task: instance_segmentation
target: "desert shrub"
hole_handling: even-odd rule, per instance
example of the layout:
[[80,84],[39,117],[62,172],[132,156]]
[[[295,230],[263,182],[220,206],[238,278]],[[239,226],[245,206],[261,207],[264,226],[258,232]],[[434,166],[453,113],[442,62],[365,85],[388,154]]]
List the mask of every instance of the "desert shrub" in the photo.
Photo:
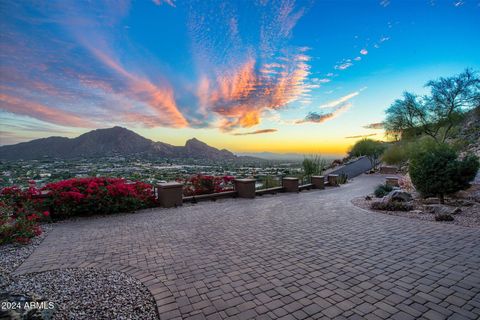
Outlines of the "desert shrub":
[[399,142],[389,146],[382,155],[381,160],[382,158],[382,161],[390,165],[402,165],[406,163],[408,161],[409,157],[409,144],[407,143],[403,143]]
[[385,184],[380,184],[382,185],[379,185],[375,188],[374,193],[377,198],[381,198],[385,196],[393,190],[393,187],[390,186]]
[[436,146],[437,144],[433,138],[429,136],[422,136],[420,137],[416,136],[415,139],[403,138],[402,141],[392,144],[388,147],[382,155],[381,159],[386,163],[392,165],[399,165],[401,166],[407,164],[411,157],[419,152],[428,150]]
[[394,201],[391,201],[387,202],[373,202],[371,205],[371,209],[387,211],[408,211],[413,210],[413,205],[409,203]]
[[441,203],[444,203],[444,196],[467,188],[470,186],[469,182],[473,180],[479,168],[479,162],[476,156],[470,155],[461,160],[459,160],[456,152],[452,148],[445,144],[437,144],[424,149],[413,155],[409,167],[409,172],[412,182],[418,191],[424,196],[438,196]]
[[452,215],[448,214],[438,214],[435,216],[435,220],[438,221],[453,221],[454,219],[454,217]]
[[52,217],[61,217],[79,215],[108,214],[131,211],[154,206],[156,202],[151,185],[141,182],[128,183],[125,179],[100,177],[96,178],[89,178],[71,179],[48,184],[41,190],[47,193],[46,204],[56,209],[52,213]]
[[261,180],[263,184],[258,188],[262,189],[266,189],[270,188],[277,187],[281,186],[281,180],[279,179],[274,178],[276,177],[269,175],[265,175]]
[[321,175],[324,171],[327,166],[327,161],[319,156],[320,155],[313,155],[309,157],[305,157],[302,163],[303,171],[304,176],[309,180],[314,175]]
[[343,173],[339,174],[339,175],[337,179],[338,184],[346,184],[348,181],[348,175],[344,173]]
[[179,182],[184,183],[183,193],[185,196],[189,196],[207,194],[231,191],[233,190],[233,183],[234,177],[230,176],[220,176],[200,175],[196,175],[184,180],[176,180]]

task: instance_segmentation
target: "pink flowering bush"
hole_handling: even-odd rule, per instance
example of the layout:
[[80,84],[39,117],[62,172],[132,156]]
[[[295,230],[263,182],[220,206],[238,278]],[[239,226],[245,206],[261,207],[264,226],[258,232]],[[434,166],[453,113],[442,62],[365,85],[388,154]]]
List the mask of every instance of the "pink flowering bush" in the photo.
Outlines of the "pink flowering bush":
[[[9,242],[28,243],[30,239],[41,234],[42,230],[39,221],[78,215],[106,214],[131,211],[156,205],[156,200],[151,185],[142,182],[128,183],[125,179],[111,178],[83,178],[81,179],[71,179],[49,184],[39,190],[32,181],[27,189],[23,190],[17,187],[7,187],[0,190],[0,244]],[[46,211],[45,208],[52,208]]]
[[48,184],[41,190],[46,193],[46,203],[55,209],[53,215],[59,217],[80,215],[107,214],[132,211],[144,208],[155,206],[156,202],[151,185],[141,182],[127,183],[126,179],[98,177],[99,178],[76,178]]
[[183,192],[184,196],[190,196],[206,194],[217,193],[229,191],[233,191],[233,183],[234,177],[230,176],[222,176],[200,175],[201,174],[190,177],[184,180],[176,180],[184,184]]
[[29,243],[32,238],[41,234],[42,230],[39,224],[39,220],[47,220],[49,217],[49,211],[42,211],[42,205],[40,200],[35,198],[39,194],[39,190],[35,187],[34,183],[30,183],[29,188],[25,190],[15,187],[7,187],[0,190],[0,244],[14,242],[24,244]]

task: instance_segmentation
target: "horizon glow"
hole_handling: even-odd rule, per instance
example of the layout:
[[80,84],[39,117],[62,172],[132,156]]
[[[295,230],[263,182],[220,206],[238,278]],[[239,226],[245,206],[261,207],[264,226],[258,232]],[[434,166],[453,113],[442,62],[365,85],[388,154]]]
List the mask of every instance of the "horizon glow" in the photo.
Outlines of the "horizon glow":
[[1,1],[0,6],[0,146],[55,135],[74,137],[93,129],[122,125],[152,140],[181,146],[190,138],[195,137],[217,148],[238,152],[316,153],[342,156],[356,140],[365,137],[384,140],[384,132],[377,124],[384,119],[384,110],[406,90],[424,94],[427,80],[459,73],[468,67],[480,71],[479,1],[335,1],[258,0],[254,1],[181,1],[168,0],[138,1],[53,1],[44,3],[28,1]]

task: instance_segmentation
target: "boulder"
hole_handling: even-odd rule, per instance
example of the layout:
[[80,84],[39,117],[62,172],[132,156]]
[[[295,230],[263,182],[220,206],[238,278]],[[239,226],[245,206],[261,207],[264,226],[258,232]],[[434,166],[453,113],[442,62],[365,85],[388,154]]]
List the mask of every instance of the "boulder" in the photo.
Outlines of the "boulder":
[[462,212],[462,209],[458,207],[457,207],[453,209],[451,213],[453,215],[458,214]]
[[461,208],[457,207],[452,207],[444,205],[438,204],[433,204],[431,205],[425,205],[424,207],[424,211],[432,214],[441,215],[454,215],[462,212]]
[[449,201],[449,205],[451,206],[460,207],[470,207],[474,205],[475,204],[473,201],[462,199],[457,199]]
[[456,193],[455,192],[455,197],[461,199],[469,199],[470,197],[470,196],[469,192],[468,192],[464,190],[461,190]]
[[400,190],[393,190],[387,195],[383,198],[382,202],[390,202],[394,201],[403,202],[409,202],[413,200],[413,199],[410,193]]
[[439,204],[440,203],[439,198],[433,197],[428,197],[430,198],[423,199],[423,201],[422,202],[427,205]]

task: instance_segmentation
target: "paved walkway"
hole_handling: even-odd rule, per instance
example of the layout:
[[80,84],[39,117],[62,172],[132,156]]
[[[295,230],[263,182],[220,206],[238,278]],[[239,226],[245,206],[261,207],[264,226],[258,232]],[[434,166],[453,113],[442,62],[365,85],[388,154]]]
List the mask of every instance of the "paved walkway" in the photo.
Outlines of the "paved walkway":
[[361,176],[341,188],[260,197],[254,200],[232,199],[186,206],[176,209],[159,209],[140,213],[85,219],[59,224],[16,272],[22,273],[69,267],[89,267],[110,268],[130,273],[146,284],[156,299],[161,319],[318,319],[322,318],[355,319],[474,319],[480,316],[480,230],[366,212],[351,205],[349,200],[370,190],[383,178],[372,176]]

